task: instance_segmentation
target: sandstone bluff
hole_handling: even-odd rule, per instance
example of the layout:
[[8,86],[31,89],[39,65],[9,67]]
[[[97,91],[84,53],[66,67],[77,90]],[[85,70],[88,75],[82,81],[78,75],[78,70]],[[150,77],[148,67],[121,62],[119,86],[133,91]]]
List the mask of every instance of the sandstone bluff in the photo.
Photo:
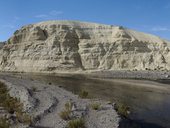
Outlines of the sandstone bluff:
[[45,21],[47,22],[42,22],[25,26],[15,32],[11,38],[0,48],[0,70],[3,71],[35,72],[60,72],[67,71],[71,72],[78,71],[105,70],[170,70],[170,59],[169,42],[160,38],[156,36],[139,32],[122,27],[121,26],[105,25],[93,23],[89,23],[76,21]]

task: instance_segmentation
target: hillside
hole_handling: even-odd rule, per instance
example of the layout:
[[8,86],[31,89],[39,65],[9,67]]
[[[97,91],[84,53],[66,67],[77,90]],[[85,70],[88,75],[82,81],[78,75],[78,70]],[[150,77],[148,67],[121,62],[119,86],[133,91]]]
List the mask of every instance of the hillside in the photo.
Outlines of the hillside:
[[170,70],[170,54],[168,45],[169,42],[156,36],[139,32],[125,28],[121,26],[106,25],[100,24],[83,22],[75,21],[45,21],[47,22],[42,22],[25,26],[15,32],[13,36],[9,39],[0,51],[0,70],[3,71],[35,72],[73,72],[77,71],[106,70]]

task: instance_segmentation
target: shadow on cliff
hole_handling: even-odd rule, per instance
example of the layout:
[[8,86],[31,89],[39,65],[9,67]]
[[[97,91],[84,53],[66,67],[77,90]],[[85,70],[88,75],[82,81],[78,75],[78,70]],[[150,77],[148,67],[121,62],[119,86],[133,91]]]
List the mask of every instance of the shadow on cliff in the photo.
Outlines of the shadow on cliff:
[[122,118],[119,124],[119,128],[165,128],[165,127],[155,124],[145,122],[141,120],[133,120],[125,118]]

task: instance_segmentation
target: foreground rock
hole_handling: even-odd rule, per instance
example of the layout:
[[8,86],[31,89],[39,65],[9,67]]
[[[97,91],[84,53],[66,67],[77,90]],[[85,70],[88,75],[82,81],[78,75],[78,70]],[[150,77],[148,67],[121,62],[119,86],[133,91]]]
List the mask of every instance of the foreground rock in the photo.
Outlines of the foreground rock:
[[13,36],[9,39],[0,51],[0,70],[5,71],[33,72],[66,72],[84,70],[103,70],[107,69],[118,70],[166,70],[170,70],[170,54],[168,45],[168,41],[162,39],[153,35],[143,33],[127,29],[122,27],[116,26],[82,22],[74,21],[48,21],[35,24],[25,26],[15,32]]
[[[73,105],[71,115],[72,118],[83,118],[85,122],[85,126],[88,128],[117,128],[119,124],[119,117],[114,109],[114,104],[109,104],[105,101],[95,100],[81,99],[69,92],[57,86],[53,85],[47,85],[41,82],[34,80],[26,79],[28,78],[16,77],[9,76],[1,79],[0,81],[5,83],[8,86],[9,90],[11,96],[16,97],[24,104],[24,108],[26,112],[27,112],[33,117],[32,122],[31,128],[43,128],[41,127],[48,128],[64,128],[68,125],[68,121],[63,120],[60,115],[61,111],[65,108],[65,104],[70,102],[74,104]],[[94,103],[100,103],[100,109],[96,110],[94,110],[89,106]],[[19,128],[29,127],[30,126],[25,126],[21,125],[16,127]]]

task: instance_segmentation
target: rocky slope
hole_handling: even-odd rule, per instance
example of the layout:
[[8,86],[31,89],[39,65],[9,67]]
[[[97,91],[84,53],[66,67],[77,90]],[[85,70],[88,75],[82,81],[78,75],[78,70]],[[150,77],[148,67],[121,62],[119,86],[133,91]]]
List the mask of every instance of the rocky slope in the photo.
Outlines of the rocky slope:
[[5,44],[5,42],[0,42],[0,50]]
[[15,32],[14,34],[7,42],[0,51],[0,70],[5,71],[44,72],[53,72],[89,70],[104,70],[108,69],[113,70],[148,70],[146,69],[155,70],[170,70],[170,54],[168,45],[168,41],[159,38],[153,35],[143,33],[135,31],[119,26],[106,25],[74,21],[47,21],[25,26]]

